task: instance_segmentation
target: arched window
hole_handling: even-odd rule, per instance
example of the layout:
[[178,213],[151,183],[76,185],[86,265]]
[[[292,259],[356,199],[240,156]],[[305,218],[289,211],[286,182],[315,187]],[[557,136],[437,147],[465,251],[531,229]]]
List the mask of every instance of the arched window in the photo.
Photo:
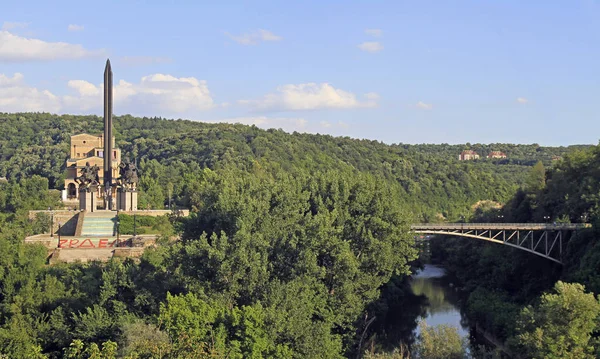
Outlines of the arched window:
[[68,197],[69,199],[76,198],[77,193],[76,191],[76,187],[74,183],[69,183],[68,186]]

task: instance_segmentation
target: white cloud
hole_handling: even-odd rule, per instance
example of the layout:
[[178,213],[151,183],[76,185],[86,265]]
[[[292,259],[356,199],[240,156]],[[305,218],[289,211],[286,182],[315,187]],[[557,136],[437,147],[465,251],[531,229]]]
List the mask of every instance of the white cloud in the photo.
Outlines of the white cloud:
[[[186,78],[177,78],[170,75],[155,74],[140,78],[140,82],[135,84],[120,80],[114,87],[114,99],[117,113],[150,114],[166,116],[195,111],[201,111],[209,109],[215,106],[205,81],[200,81],[192,77]],[[10,77],[0,74],[0,112],[32,111],[63,112],[76,113],[102,109],[103,101],[103,85],[95,85],[85,80],[72,80],[67,83],[68,87],[73,90],[74,95],[57,96],[46,90],[39,90],[26,84],[23,75],[17,73]]]
[[[115,105],[120,105],[133,110],[142,108],[146,111],[152,110],[165,115],[174,114],[179,114],[191,111],[201,111],[213,108],[215,106],[206,82],[193,77],[179,78],[166,74],[155,74],[143,77],[140,82],[136,84],[121,80],[114,86],[114,97]],[[79,96],[65,96],[65,105],[85,110],[102,106],[103,85],[97,85],[81,80],[73,80],[68,82],[68,86],[76,91]]]
[[382,44],[378,42],[364,42],[360,44],[359,43],[358,48],[364,51],[370,52],[374,53],[380,51],[384,48]]
[[24,76],[19,73],[15,73],[12,78],[0,73],[0,112],[44,112],[42,111],[57,113],[60,108],[60,98],[46,90],[39,90],[33,87],[28,86],[24,81]]
[[75,31],[80,31],[84,30],[84,26],[83,25],[69,24],[68,27],[68,31],[77,32]]
[[1,26],[0,30],[5,30],[7,31],[12,29],[25,28],[29,26],[30,24],[31,23],[21,22],[4,22],[2,28]]
[[120,58],[120,62],[128,66],[146,65],[153,64],[167,63],[172,62],[172,59],[168,57],[164,57],[142,56],[125,56]]
[[516,101],[521,104],[524,104],[529,102],[529,100],[523,97],[518,97]]
[[376,37],[380,37],[383,33],[384,32],[380,29],[366,29],[365,32],[368,35]]
[[419,101],[415,106],[418,108],[426,110],[430,110],[434,107],[433,106],[432,104],[428,104],[421,101]]
[[75,89],[81,96],[88,96],[99,95],[101,92],[101,88],[97,87],[89,82],[82,80],[72,80],[68,82],[68,86],[71,88]]
[[338,89],[327,83],[315,84],[317,83],[307,83],[305,84],[290,84],[278,87],[276,92],[265,95],[262,100],[243,100],[237,101],[241,104],[250,105],[258,109],[291,110],[338,109],[343,109],[365,107],[373,107],[377,106],[377,101],[373,99],[374,93],[367,94],[365,101],[359,101],[353,93]]
[[225,34],[233,40],[240,44],[245,45],[255,45],[262,41],[279,41],[283,39],[281,36],[276,35],[269,31],[262,29],[249,33],[247,33],[240,35],[232,35],[226,32]]
[[104,50],[87,50],[81,45],[65,43],[66,42],[48,42],[37,39],[32,39],[19,36],[6,31],[0,31],[0,61],[12,62],[23,61],[46,61],[64,59],[76,59],[106,55]]

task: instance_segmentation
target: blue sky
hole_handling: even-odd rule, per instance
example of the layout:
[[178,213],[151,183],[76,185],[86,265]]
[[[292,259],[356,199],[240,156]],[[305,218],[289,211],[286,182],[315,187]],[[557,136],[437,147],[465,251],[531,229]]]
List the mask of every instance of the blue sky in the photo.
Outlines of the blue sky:
[[390,143],[445,143],[486,142],[537,143],[545,145],[597,144],[600,137],[600,115],[597,98],[600,93],[600,4],[592,0],[539,1],[535,0],[393,1],[256,1],[248,2],[144,1],[98,2],[76,1],[27,1],[3,3],[0,19],[0,112],[47,111],[55,113],[102,114],[101,86],[105,59],[110,57],[114,72],[115,92],[115,113],[255,124],[262,127],[374,139]]

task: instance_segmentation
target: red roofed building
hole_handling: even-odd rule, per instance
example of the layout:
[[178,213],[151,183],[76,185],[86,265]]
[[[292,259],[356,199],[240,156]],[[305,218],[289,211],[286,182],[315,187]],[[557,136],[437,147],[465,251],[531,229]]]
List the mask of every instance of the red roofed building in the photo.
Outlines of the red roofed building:
[[462,151],[459,155],[459,160],[472,160],[477,159],[480,157],[475,151],[469,150],[464,150],[466,151]]
[[488,158],[494,159],[501,158],[507,158],[506,154],[500,151],[491,151],[487,157]]

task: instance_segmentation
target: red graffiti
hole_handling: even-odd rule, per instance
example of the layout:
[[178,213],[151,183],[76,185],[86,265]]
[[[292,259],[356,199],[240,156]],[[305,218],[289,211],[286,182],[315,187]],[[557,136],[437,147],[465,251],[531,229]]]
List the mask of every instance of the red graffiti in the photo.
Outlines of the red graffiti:
[[109,248],[116,246],[116,239],[112,238],[82,238],[80,239],[60,239],[58,246],[60,248]]

